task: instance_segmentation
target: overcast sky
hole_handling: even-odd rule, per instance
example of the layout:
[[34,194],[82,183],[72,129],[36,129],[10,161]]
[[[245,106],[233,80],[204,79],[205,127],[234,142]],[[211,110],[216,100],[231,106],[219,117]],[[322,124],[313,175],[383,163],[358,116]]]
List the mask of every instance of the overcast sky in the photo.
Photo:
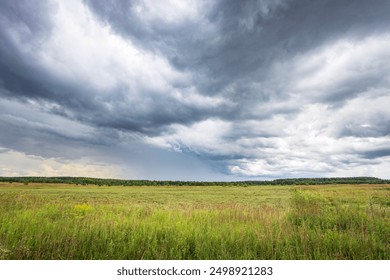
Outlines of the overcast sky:
[[84,176],[135,179],[190,180],[244,180],[300,177],[371,176],[390,179],[390,0],[321,0],[185,1],[181,0],[151,1],[3,0],[0,4],[0,176]]

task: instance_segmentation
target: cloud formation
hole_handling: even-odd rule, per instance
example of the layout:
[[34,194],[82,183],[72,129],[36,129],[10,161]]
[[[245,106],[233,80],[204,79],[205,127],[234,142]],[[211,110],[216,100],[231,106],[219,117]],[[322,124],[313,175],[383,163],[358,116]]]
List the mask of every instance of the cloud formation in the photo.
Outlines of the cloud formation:
[[[23,1],[1,1],[0,6],[0,134],[0,174],[73,174],[103,174],[108,177],[153,179],[208,180],[317,176],[374,176],[389,178],[387,172],[390,162],[390,67],[387,63],[390,59],[390,2],[383,0],[376,1],[375,5],[367,1],[250,0],[246,1],[121,1]],[[51,168],[33,168],[26,173],[31,159]]]

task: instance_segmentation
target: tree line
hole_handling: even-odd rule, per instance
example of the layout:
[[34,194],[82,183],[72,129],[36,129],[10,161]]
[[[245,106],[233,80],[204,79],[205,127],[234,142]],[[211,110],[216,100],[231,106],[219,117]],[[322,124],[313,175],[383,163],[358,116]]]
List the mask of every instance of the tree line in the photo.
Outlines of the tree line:
[[390,184],[390,180],[386,180],[374,177],[346,177],[324,178],[296,178],[282,179],[266,180],[262,181],[258,180],[250,181],[232,181],[228,182],[224,181],[168,181],[146,180],[133,180],[111,179],[107,179],[83,177],[0,177],[0,182],[6,182],[13,183],[13,182],[26,184],[31,183],[57,183],[83,185],[114,186],[246,186],[269,185],[317,185],[340,184]]

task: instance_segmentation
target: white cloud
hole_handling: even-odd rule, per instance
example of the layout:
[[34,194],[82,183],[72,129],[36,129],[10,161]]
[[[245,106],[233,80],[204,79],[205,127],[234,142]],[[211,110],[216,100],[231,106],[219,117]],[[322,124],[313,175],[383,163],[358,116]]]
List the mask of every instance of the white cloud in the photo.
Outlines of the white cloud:
[[[228,161],[228,169],[233,175],[278,177],[291,176],[376,176],[384,178],[388,178],[383,168],[389,164],[389,157],[366,158],[366,154],[379,150],[385,150],[390,148],[390,138],[388,134],[370,136],[373,132],[385,133],[385,126],[389,129],[386,120],[390,119],[390,114],[387,108],[390,103],[390,96],[375,91],[368,91],[347,102],[342,107],[335,107],[325,104],[317,103],[301,105],[300,110],[294,114],[273,114],[268,119],[258,120],[247,120],[231,122],[211,119],[188,126],[178,125],[172,125],[170,130],[162,136],[150,137],[146,139],[147,143],[178,151],[188,149],[200,155],[205,154],[209,155],[236,158]],[[358,125],[361,131],[355,135],[342,135],[343,131],[354,126]]]
[[272,160],[258,159],[244,159],[235,161],[233,165],[229,166],[230,171],[234,174],[257,177],[279,177],[290,176],[301,177],[307,175],[323,174],[330,170],[330,165],[324,162],[319,162],[314,159],[304,158],[293,158],[288,156],[276,155]]
[[388,170],[390,170],[390,157],[383,157],[380,161],[372,162],[373,161],[361,162],[357,161],[357,164],[348,164],[339,166],[339,168],[335,168],[330,172],[326,174],[327,176],[338,177],[343,177],[366,176],[370,176],[387,179],[390,179]]
[[[389,109],[390,103],[390,87],[389,89],[371,90],[364,92],[358,97],[347,102],[342,109],[338,110],[337,114],[330,116],[333,120],[333,124],[332,129],[336,136],[342,134],[353,135],[361,137],[380,136],[389,136],[390,132],[390,113]],[[377,94],[379,91],[380,95]]]
[[136,15],[145,21],[149,23],[157,21],[172,24],[180,24],[186,21],[191,21],[195,20],[204,13],[208,5],[207,1],[176,0],[167,0],[159,1],[147,0],[142,1],[138,1],[136,5],[134,5],[133,9]]
[[[388,134],[380,136],[372,137],[358,135],[345,137],[339,135],[340,131],[357,122],[362,130],[373,130],[378,123],[369,123],[372,119],[377,120],[380,115],[379,124],[390,117],[386,109],[389,103],[389,97],[382,96],[372,100],[367,97],[359,97],[346,103],[345,107],[337,108],[332,108],[327,105],[319,104],[304,105],[296,116],[279,116],[279,121],[272,120],[276,130],[283,131],[278,136],[262,138],[256,136],[238,139],[235,143],[243,148],[241,154],[246,158],[230,162],[230,169],[232,173],[250,176],[274,176],[278,177],[289,176],[350,176],[378,176],[387,179],[389,175],[382,168],[390,164],[389,157],[379,155],[381,150],[385,151],[390,148],[390,138]],[[254,132],[257,127],[261,127],[261,122],[252,123]],[[370,152],[380,151],[373,158],[369,158]],[[378,127],[377,131],[383,132],[385,127]],[[355,169],[357,174],[352,175]],[[265,119],[264,123],[270,121]]]
[[211,108],[216,108],[222,105],[226,105],[228,106],[233,104],[225,99],[219,96],[205,96],[198,93],[194,87],[188,87],[190,88],[179,89],[181,90],[176,89],[172,91],[170,95],[176,100],[185,105],[190,106],[194,108],[204,109]]
[[323,98],[344,90],[344,89],[354,91],[355,96],[361,91],[376,87],[380,81],[381,86],[385,85],[390,85],[390,77],[384,73],[390,73],[390,65],[386,62],[390,60],[390,33],[368,37],[360,40],[344,39],[325,45],[320,48],[301,55],[294,59],[291,80],[291,91],[303,98],[302,93],[307,97],[319,97]]
[[145,137],[145,142],[162,147],[170,148],[177,151],[181,151],[183,148],[187,148],[194,152],[214,154],[219,154],[231,151],[230,143],[226,142],[224,138],[225,136],[229,135],[231,127],[231,123],[216,119],[208,119],[188,126],[176,124],[171,125],[171,126],[167,133],[163,135],[154,137]]
[[[253,115],[260,119],[234,123],[234,127],[240,127],[239,137],[233,139],[231,146],[239,146],[240,154],[244,158],[230,161],[229,170],[234,174],[249,176],[273,176],[277,177],[294,176],[373,176],[390,178],[386,171],[390,163],[390,159],[386,154],[390,148],[390,114],[388,109],[390,105],[390,66],[385,62],[390,60],[390,34],[384,34],[368,37],[359,41],[343,39],[310,51],[285,62],[276,62],[271,71],[269,85],[274,85],[281,93],[266,102],[256,105]],[[334,106],[333,100],[343,100],[341,104]]]

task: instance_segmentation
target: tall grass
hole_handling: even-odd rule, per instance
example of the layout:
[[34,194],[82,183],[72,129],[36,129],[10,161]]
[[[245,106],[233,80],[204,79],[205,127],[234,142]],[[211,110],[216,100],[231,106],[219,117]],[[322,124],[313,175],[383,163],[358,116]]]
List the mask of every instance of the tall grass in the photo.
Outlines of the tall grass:
[[0,259],[390,259],[389,190],[388,186],[284,187],[153,187],[76,187],[72,185],[59,186],[3,184],[0,188]]

